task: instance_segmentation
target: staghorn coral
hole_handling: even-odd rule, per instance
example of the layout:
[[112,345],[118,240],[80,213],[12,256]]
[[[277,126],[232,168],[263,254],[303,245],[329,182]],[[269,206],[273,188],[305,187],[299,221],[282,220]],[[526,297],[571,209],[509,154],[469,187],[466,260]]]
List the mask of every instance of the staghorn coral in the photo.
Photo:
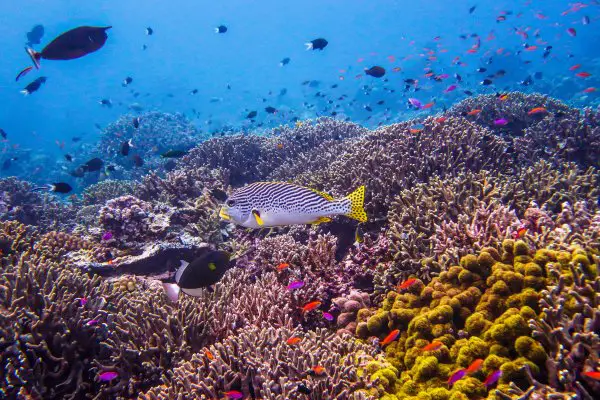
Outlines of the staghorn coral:
[[598,248],[595,253],[588,253],[579,247],[571,251],[538,251],[534,257],[546,270],[552,282],[541,294],[540,305],[542,309],[541,319],[530,321],[533,337],[541,342],[548,351],[549,357],[546,363],[548,371],[548,386],[559,392],[573,393],[582,398],[590,399],[600,397],[600,386],[597,382],[582,375],[586,371],[596,371],[600,362],[598,356],[600,349],[600,300],[597,295],[600,291],[599,263]]
[[[222,397],[224,391],[233,390],[241,391],[245,396],[256,396],[267,399],[301,399],[307,396],[298,390],[299,384],[303,384],[312,391],[310,399],[372,399],[364,391],[372,386],[363,378],[359,376],[358,369],[354,364],[356,359],[374,352],[373,348],[333,334],[321,329],[303,333],[287,328],[279,328],[250,326],[238,335],[230,337],[209,347],[210,358],[205,354],[197,354],[170,373],[168,378],[162,379],[162,384],[139,396],[138,399],[170,399],[189,396],[201,399],[213,399]],[[286,339],[295,335],[303,338],[299,345],[291,346],[286,343]],[[318,366],[325,368],[322,373],[313,373],[312,368]]]
[[370,218],[375,219],[383,218],[386,214],[394,196],[399,192],[420,182],[426,182],[433,176],[455,176],[465,171],[478,171],[486,167],[501,170],[506,168],[508,159],[504,154],[505,145],[501,139],[494,137],[484,140],[482,139],[491,135],[487,130],[472,124],[460,117],[453,117],[441,124],[430,118],[423,121],[424,129],[417,135],[409,133],[411,122],[401,123],[383,127],[349,143],[346,149],[327,165],[323,165],[317,162],[305,166],[306,172],[294,178],[295,182],[307,185],[339,195],[348,193],[360,184],[367,184],[366,209]]

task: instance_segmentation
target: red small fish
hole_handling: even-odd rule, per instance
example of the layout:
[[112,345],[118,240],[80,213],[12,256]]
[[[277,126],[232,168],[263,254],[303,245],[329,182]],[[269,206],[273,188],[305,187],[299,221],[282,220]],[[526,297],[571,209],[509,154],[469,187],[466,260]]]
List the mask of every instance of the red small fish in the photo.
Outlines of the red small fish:
[[499,100],[504,101],[506,101],[508,98],[508,94],[504,94],[500,96],[499,95]]
[[30,66],[23,69],[23,70],[19,72],[15,80],[16,81],[17,81],[21,78],[28,74],[33,68],[34,67]]
[[529,46],[525,48],[525,51],[535,51],[538,47],[534,45],[533,46]]
[[321,305],[321,302],[319,301],[314,301],[309,303],[308,303],[301,308],[303,312],[307,312],[315,309]]
[[433,102],[429,102],[431,103],[428,103],[422,106],[421,109],[428,109],[434,106],[436,104]]
[[244,396],[243,395],[240,391],[234,390],[229,390],[231,391],[224,392],[224,394],[227,398],[232,399],[240,399]]
[[447,117],[440,117],[436,119],[437,124],[438,123],[442,123],[446,121],[447,119]]
[[472,116],[479,114],[482,110],[480,109],[474,109],[470,111],[467,114],[467,115]]
[[435,351],[440,349],[443,345],[443,343],[439,341],[434,341],[432,342],[421,349],[421,351]]
[[600,372],[596,371],[587,371],[583,373],[583,375],[589,378],[596,380],[600,380]]
[[286,343],[289,345],[294,345],[300,342],[301,340],[301,338],[293,336],[286,340]]
[[536,114],[543,113],[547,112],[547,109],[544,107],[534,107],[536,108],[532,108],[528,113],[528,115],[532,115]]
[[475,359],[471,364],[466,370],[466,373],[469,374],[473,374],[481,370],[483,365],[484,360],[482,359]]
[[325,368],[317,365],[318,366],[316,366],[311,367],[311,369],[315,374],[320,375],[324,374],[325,372]]
[[282,271],[288,268],[289,266],[289,264],[287,263],[282,263],[277,266],[277,271]]
[[587,78],[591,76],[591,74],[587,72],[579,72],[581,73],[577,73],[576,76],[582,78]]
[[572,66],[568,69],[571,71],[574,71],[580,68],[581,66],[581,64],[577,64]]
[[575,29],[573,28],[568,28],[567,31],[568,34],[573,37],[576,37],[577,34]]
[[589,87],[582,91],[585,93],[592,93],[596,91],[597,89],[594,87]]
[[206,348],[204,352],[206,357],[210,360],[214,360],[214,355],[207,349]]
[[417,279],[415,278],[409,278],[397,286],[398,290],[403,290],[408,288],[417,282]]
[[400,72],[401,70],[401,68],[399,67],[395,67],[391,70],[394,72]]
[[385,346],[396,340],[399,335],[400,331],[397,329],[394,330],[388,334],[380,344],[382,345],[380,346]]

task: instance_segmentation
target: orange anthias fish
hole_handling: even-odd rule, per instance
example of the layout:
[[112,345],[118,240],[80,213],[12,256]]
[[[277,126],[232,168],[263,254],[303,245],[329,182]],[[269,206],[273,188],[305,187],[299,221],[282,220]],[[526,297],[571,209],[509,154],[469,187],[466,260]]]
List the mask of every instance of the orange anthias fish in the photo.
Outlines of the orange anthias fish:
[[288,268],[289,266],[289,264],[287,263],[282,263],[277,266],[277,271],[282,271]]
[[428,109],[434,106],[436,104],[433,102],[429,102],[431,103],[428,103],[422,106],[421,109]]
[[467,115],[472,116],[479,114],[482,110],[480,109],[474,109],[470,111],[467,114]]
[[532,115],[536,114],[543,113],[547,112],[547,109],[544,107],[534,107],[536,108],[532,108],[528,113],[528,115]]
[[435,351],[440,349],[443,345],[443,343],[439,341],[434,341],[432,342],[421,349],[421,351]]
[[214,355],[207,349],[206,348],[204,352],[206,356],[209,360],[214,360]]
[[577,73],[576,76],[582,78],[587,78],[591,76],[591,74],[587,72],[579,72],[581,73]]
[[594,87],[589,87],[582,91],[585,93],[592,93],[596,91],[597,89]]
[[499,99],[502,101],[506,101],[508,98],[508,94],[504,94],[500,96],[499,95]]
[[437,124],[438,123],[442,123],[446,121],[447,119],[447,117],[440,117],[436,119]]
[[596,380],[600,380],[600,372],[596,371],[587,371],[583,373],[583,375],[589,378]]
[[311,367],[311,369],[315,374],[320,375],[324,374],[325,372],[325,368],[321,366],[318,365],[316,366]]
[[294,345],[300,342],[301,340],[301,338],[293,336],[286,340],[286,343],[289,345]]
[[388,334],[380,344],[382,345],[380,346],[385,346],[396,340],[399,335],[400,331],[397,329],[394,330]]
[[415,278],[410,278],[397,285],[398,290],[403,290],[408,288],[417,282],[417,279]]
[[482,359],[475,359],[471,364],[466,370],[467,375],[468,374],[472,374],[476,373],[482,369],[483,364],[484,360]]
[[572,66],[568,69],[571,71],[574,71],[580,68],[581,66],[581,64],[577,64]]
[[303,312],[307,312],[315,309],[321,305],[321,302],[319,301],[314,301],[309,303],[308,303],[301,308]]

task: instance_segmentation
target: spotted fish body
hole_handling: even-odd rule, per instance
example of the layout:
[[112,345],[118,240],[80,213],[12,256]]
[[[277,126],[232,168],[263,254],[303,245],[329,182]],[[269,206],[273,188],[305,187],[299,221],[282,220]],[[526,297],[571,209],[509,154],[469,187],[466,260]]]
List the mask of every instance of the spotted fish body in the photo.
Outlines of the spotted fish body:
[[362,222],[368,220],[363,206],[364,202],[365,187],[361,186],[348,196],[340,199],[335,199],[330,195],[305,187],[293,184],[281,182],[257,182],[243,187],[233,192],[220,212],[221,218],[249,228],[259,228],[288,225],[307,224],[316,224],[330,221],[330,217],[338,215],[344,215]]

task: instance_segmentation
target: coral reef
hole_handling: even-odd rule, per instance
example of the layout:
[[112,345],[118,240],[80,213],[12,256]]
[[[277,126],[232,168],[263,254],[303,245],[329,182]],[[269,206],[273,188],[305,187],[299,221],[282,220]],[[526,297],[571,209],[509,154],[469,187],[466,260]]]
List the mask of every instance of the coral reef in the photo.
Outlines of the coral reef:
[[62,229],[67,230],[72,229],[74,221],[73,218],[75,211],[68,205],[59,201],[53,196],[32,191],[33,187],[30,183],[13,178],[0,179],[0,220],[7,221],[18,221],[25,224],[37,226],[45,230]]
[[[172,371],[168,379],[164,379],[161,386],[154,388],[137,398],[142,399],[170,399],[190,396],[203,399],[219,399],[225,391],[234,390],[240,391],[244,397],[251,397],[274,399],[305,399],[306,393],[299,390],[300,384],[309,390],[311,399],[373,399],[365,392],[372,387],[369,382],[358,374],[357,360],[374,352],[373,348],[350,340],[346,337],[337,337],[333,334],[321,329],[304,333],[287,328],[260,327],[252,326],[241,332],[238,336],[230,337],[207,348],[204,353],[194,355],[190,360]],[[301,337],[301,343],[294,345],[287,344],[286,340],[292,336]]]
[[[566,369],[595,370],[598,335],[593,331],[597,310],[593,286],[586,287],[582,276],[572,271],[579,269],[595,280],[598,275],[597,256],[578,248],[571,251],[538,250],[535,254],[523,240],[504,239],[501,252],[485,247],[477,256],[469,255],[462,257],[459,265],[451,267],[426,285],[418,280],[404,290],[388,292],[380,310],[363,309],[358,312],[357,335],[365,339],[371,336],[381,337],[394,329],[399,329],[399,339],[385,348],[385,359],[373,359],[364,369],[381,388],[400,399],[423,394],[445,398],[495,397],[495,393],[482,384],[484,378],[496,370],[502,371],[498,387],[501,392],[527,389],[532,382],[541,382],[534,390],[578,391],[575,381],[579,375],[575,374],[566,379]],[[483,360],[481,369],[449,386],[445,383],[455,370],[468,368],[477,359]],[[572,284],[576,279],[581,286],[575,290],[563,288],[567,281]],[[585,319],[586,326],[581,333],[570,338],[566,332],[576,332]],[[542,290],[554,281],[559,283],[547,291]],[[567,304],[574,306],[572,311],[562,311]],[[588,391],[594,389],[595,382],[589,382]],[[586,293],[593,293],[592,298],[584,298]],[[565,350],[558,344],[565,341]]]

